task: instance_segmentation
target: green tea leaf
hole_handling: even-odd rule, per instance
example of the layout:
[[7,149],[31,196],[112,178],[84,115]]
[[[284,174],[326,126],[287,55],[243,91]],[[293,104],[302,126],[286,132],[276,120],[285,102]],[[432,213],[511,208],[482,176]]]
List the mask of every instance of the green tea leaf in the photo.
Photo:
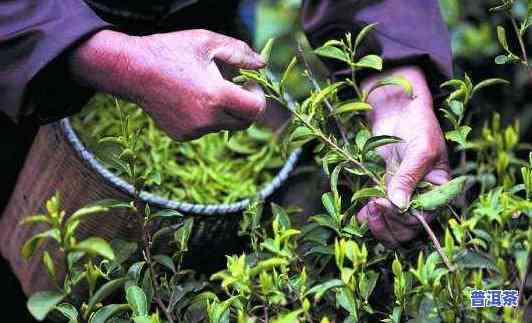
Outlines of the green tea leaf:
[[107,323],[109,319],[119,314],[130,310],[130,306],[127,304],[111,304],[102,307],[95,312],[90,318],[89,323]]
[[97,255],[101,256],[110,260],[114,260],[115,256],[113,250],[108,242],[101,238],[97,237],[90,237],[72,246],[72,250],[77,251],[81,251],[86,252],[93,255]]
[[87,306],[83,315],[84,319],[87,319],[88,315],[92,312],[95,306],[109,296],[122,287],[130,278],[128,277],[122,277],[109,281],[101,286],[87,302]]
[[461,126],[460,128],[450,131],[446,132],[444,137],[448,140],[453,141],[457,143],[463,148],[465,148],[467,144],[467,138],[472,129],[468,126]]
[[146,296],[144,292],[140,287],[134,285],[126,288],[126,298],[133,312],[133,316],[144,316],[148,314],[148,306]]
[[29,311],[35,319],[39,321],[43,321],[46,317],[66,296],[62,291],[52,290],[34,293],[28,300],[27,303],[27,307]]
[[153,260],[163,266],[170,270],[174,273],[176,273],[176,268],[172,258],[166,255],[160,254],[161,255],[156,255],[152,257]]
[[501,26],[497,26],[497,37],[501,46],[508,52],[510,52],[507,40],[505,28]]
[[64,303],[57,305],[55,308],[55,310],[59,311],[64,317],[68,319],[68,323],[78,323],[78,318],[79,314],[76,308],[72,305],[68,303]]
[[297,57],[294,57],[289,64],[283,74],[283,75],[279,84],[279,87],[281,91],[281,95],[284,95],[285,91],[286,83],[292,72],[297,63]]
[[376,187],[367,187],[359,190],[354,193],[351,199],[352,202],[357,201],[361,199],[364,199],[376,197],[385,197],[385,194],[380,188]]
[[309,290],[306,293],[306,295],[310,295],[314,294],[314,299],[317,301],[321,299],[326,292],[332,289],[341,287],[345,286],[344,282],[338,279],[333,279],[328,281],[314,286]]
[[355,40],[354,47],[355,53],[356,51],[360,45],[368,35],[369,33],[373,31],[378,24],[379,23],[371,23],[373,24],[369,24],[362,28],[358,34]]
[[340,49],[336,47],[328,46],[324,46],[314,50],[315,54],[322,57],[334,59],[342,61],[348,63],[349,61],[349,57]]
[[487,79],[477,84],[473,89],[473,93],[474,93],[483,88],[495,85],[504,84],[510,84],[510,82],[503,79],[495,78],[491,78],[493,79]]
[[490,258],[485,254],[477,251],[464,249],[457,252],[453,258],[453,263],[460,268],[465,269],[471,268],[478,269],[486,269],[494,271],[499,273],[499,269],[496,264],[494,260]]
[[354,64],[355,67],[360,69],[361,68],[368,68],[376,70],[381,71],[383,66],[383,62],[382,58],[376,55],[368,55],[363,57]]
[[57,241],[55,242],[60,242],[60,231],[57,229],[52,229],[45,231],[35,235],[27,241],[25,243],[22,248],[22,255],[25,259],[29,259],[34,253],[37,248],[47,239],[51,239]]
[[170,209],[165,209],[155,213],[150,216],[149,221],[152,221],[156,219],[176,219],[184,217],[184,215],[180,212],[176,210]]
[[398,143],[402,141],[402,139],[398,137],[385,135],[380,135],[382,136],[375,136],[370,138],[366,141],[364,146],[363,149],[363,153],[365,156],[368,152],[373,151],[378,148],[385,145],[391,144]]
[[266,43],[260,53],[261,57],[268,63],[270,60],[271,53],[275,40],[274,38],[270,38]]
[[347,102],[340,104],[336,107],[335,108],[334,114],[339,115],[345,113],[356,112],[360,112],[371,111],[372,109],[371,105],[367,103],[363,102]]
[[298,310],[292,311],[291,312],[279,315],[278,317],[273,320],[273,323],[291,323],[298,322],[299,315],[300,316],[303,312],[302,308]]
[[51,256],[49,252],[48,251],[44,251],[42,260],[47,272],[52,279],[55,279],[56,277],[56,272],[55,265]]

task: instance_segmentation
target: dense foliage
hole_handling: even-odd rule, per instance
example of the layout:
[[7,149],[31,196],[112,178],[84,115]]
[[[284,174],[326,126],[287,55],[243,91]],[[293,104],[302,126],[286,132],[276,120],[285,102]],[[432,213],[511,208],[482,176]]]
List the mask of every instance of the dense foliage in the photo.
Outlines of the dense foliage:
[[[342,61],[352,68],[352,78],[323,82],[317,80],[308,59],[309,53],[298,52],[278,81],[266,70],[242,72],[235,81],[254,80],[262,86],[269,98],[293,112],[294,118],[280,137],[283,150],[305,145],[313,149],[317,162],[330,179],[330,190],[322,195],[323,212],[313,215],[301,226],[295,225],[300,210],[255,201],[244,214],[241,222],[240,235],[249,238],[249,248],[244,254],[227,256],[227,268],[204,280],[183,266],[183,257],[187,255],[187,241],[194,227],[193,220],[171,210],[154,211],[143,205],[136,194],[131,201],[102,201],[81,209],[68,217],[61,209],[59,196],[54,197],[46,204],[47,214],[30,216],[25,223],[45,223],[49,228],[28,241],[22,250],[25,257],[31,256],[40,242],[52,238],[59,246],[68,274],[64,279],[58,277],[51,253],[45,251],[41,259],[51,278],[57,281],[57,289],[35,294],[27,304],[35,318],[42,319],[49,313],[61,313],[71,322],[237,322],[503,322],[522,322],[523,308],[505,307],[471,308],[470,298],[472,290],[518,290],[523,295],[525,277],[530,273],[532,244],[532,156],[529,145],[520,143],[519,122],[503,123],[499,114],[493,114],[482,127],[470,124],[473,104],[486,93],[487,87],[498,90],[513,86],[495,78],[475,83],[466,75],[441,85],[450,91],[440,110],[452,155],[456,155],[455,180],[441,187],[422,182],[404,216],[419,219],[425,232],[418,241],[391,250],[373,238],[365,223],[359,223],[353,215],[368,198],[386,195],[383,163],[375,150],[384,145],[396,143],[400,138],[385,136],[372,136],[362,115],[371,108],[367,101],[368,93],[360,89],[357,74],[364,69],[383,69],[381,57],[374,55],[357,57],[357,49],[374,26],[368,25],[360,34],[330,41],[314,51],[319,56]],[[141,241],[105,241],[96,237],[80,241],[75,238],[76,227],[88,216],[104,216],[111,208],[128,208],[144,234]],[[118,145],[124,173],[139,191],[150,177],[137,170],[140,153],[138,141],[144,137],[124,116],[120,128],[111,141]],[[516,44],[521,43],[528,27],[528,18],[519,20],[512,12],[514,1],[504,0],[496,10],[508,13],[517,27],[515,31],[497,28],[500,56],[496,63],[515,64],[528,70],[527,54],[512,48],[509,39],[517,38]],[[312,90],[303,100],[289,101],[287,85],[293,70],[305,70],[303,75]],[[153,254],[152,245],[163,230],[175,230],[171,255]],[[412,91],[410,83],[398,74],[375,86],[400,86],[408,95]],[[419,210],[435,210],[439,215],[433,223],[427,223],[419,215]],[[338,91],[349,87],[357,95],[349,100],[339,98]],[[172,219],[176,225],[160,228],[154,226],[158,219]],[[71,291],[84,285],[88,295],[81,297]],[[274,43],[268,42],[261,54],[267,59]],[[521,305],[530,301],[520,298]]]

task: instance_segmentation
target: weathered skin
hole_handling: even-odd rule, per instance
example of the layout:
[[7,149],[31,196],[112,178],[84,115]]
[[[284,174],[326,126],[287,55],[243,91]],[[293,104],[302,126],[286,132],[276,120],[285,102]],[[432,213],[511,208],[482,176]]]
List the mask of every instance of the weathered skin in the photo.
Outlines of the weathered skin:
[[[375,199],[370,201],[359,213],[357,217],[361,221],[368,221],[368,225],[375,237],[393,246],[401,242],[412,239],[422,226],[414,217],[401,214],[400,210],[408,206],[411,196],[419,181],[423,179],[436,185],[442,185],[450,180],[450,172],[447,157],[447,152],[442,132],[434,112],[432,96],[422,71],[418,67],[407,66],[391,70],[368,79],[363,83],[363,88],[368,89],[379,79],[391,75],[402,75],[410,81],[413,87],[413,99],[407,96],[401,88],[393,86],[383,87],[373,92],[369,98],[369,102],[373,107],[373,111],[367,115],[374,135],[391,135],[403,138],[402,142],[381,147],[378,152],[385,159],[387,171],[387,185],[388,199]],[[428,220],[432,219],[432,214],[424,213]]]
[[266,103],[263,93],[255,88],[251,90],[245,89],[224,79],[214,61],[215,58],[238,68],[255,69],[264,66],[264,60],[243,41],[205,30],[191,30],[140,37],[131,36],[112,31],[105,30],[97,33],[71,53],[70,66],[73,75],[79,82],[95,89],[128,99],[142,106],[144,110],[150,114],[160,127],[172,137],[178,140],[192,139],[222,129],[236,130],[246,128],[261,115]]

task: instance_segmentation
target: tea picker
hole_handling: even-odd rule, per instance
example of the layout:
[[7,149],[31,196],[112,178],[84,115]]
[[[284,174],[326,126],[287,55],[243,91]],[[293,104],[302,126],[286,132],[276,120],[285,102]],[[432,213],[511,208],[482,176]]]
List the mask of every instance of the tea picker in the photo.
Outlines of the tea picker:
[[[1,110],[6,117],[1,126],[6,140],[1,141],[3,155],[4,171],[9,175],[4,184],[4,213],[0,223],[1,251],[20,280],[25,292],[29,293],[42,287],[38,266],[20,262],[20,245],[33,233],[16,225],[24,215],[38,213],[39,205],[58,188],[64,193],[65,207],[72,210],[93,199],[108,195],[123,196],[129,194],[127,186],[105,173],[75,141],[66,122],[53,122],[77,112],[96,90],[138,103],[168,135],[177,140],[187,140],[224,129],[245,129],[265,111],[265,100],[262,93],[245,89],[223,79],[214,61],[219,60],[239,68],[256,69],[263,67],[265,61],[239,38],[245,39],[238,18],[239,1],[181,1],[171,0],[118,2],[109,0],[21,0],[0,3],[0,12],[9,14],[7,19],[0,19],[0,59],[2,70],[0,76]],[[405,98],[400,90],[389,87],[373,92],[370,98],[374,110],[367,116],[374,133],[400,136],[404,141],[381,152],[392,175],[388,185],[388,199],[370,201],[361,213],[370,218],[369,225],[375,237],[391,243],[413,239],[418,229],[398,220],[398,209],[408,204],[413,188],[423,179],[436,184],[444,184],[449,178],[446,150],[441,130],[433,110],[433,98],[439,95],[438,85],[452,74],[449,38],[440,14],[437,0],[386,0],[367,6],[353,1],[323,0],[302,2],[302,24],[313,47],[348,31],[355,33],[369,22],[379,23],[365,50],[381,53],[386,69],[383,73],[363,75],[365,90],[391,73],[401,73],[414,85],[414,99]],[[103,230],[109,235],[130,233],[128,224],[116,220],[112,223],[95,223],[86,229]],[[25,156],[37,124],[44,125],[37,135],[15,188],[15,178],[21,167],[20,160]],[[176,202],[159,200],[154,196],[142,195],[145,200],[178,208]],[[344,66],[331,62],[326,62],[332,73],[341,78]],[[394,224],[392,231],[383,226],[383,217],[389,217]],[[212,209],[189,207],[188,212],[211,213]],[[223,231],[226,226],[207,225],[208,229]],[[286,178],[288,170],[279,174]],[[214,223],[226,223],[218,218]],[[268,189],[275,190],[278,182]]]

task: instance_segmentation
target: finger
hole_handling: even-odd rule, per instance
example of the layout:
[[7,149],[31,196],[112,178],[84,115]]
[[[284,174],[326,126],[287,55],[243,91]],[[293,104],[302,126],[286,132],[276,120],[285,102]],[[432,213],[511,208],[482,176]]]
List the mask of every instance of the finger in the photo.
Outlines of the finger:
[[[388,243],[397,243],[406,242],[411,240],[417,236],[421,230],[422,225],[412,214],[402,213],[388,200],[383,198],[373,200],[375,204],[381,212],[381,217],[386,230],[383,234],[379,236],[381,240],[384,239]],[[415,211],[429,223],[433,220],[435,216],[434,213],[430,213],[419,211]]]
[[225,112],[236,118],[251,122],[255,121],[261,115],[265,108],[266,104],[266,100],[262,92],[250,91],[232,83],[224,81],[220,95],[219,102],[222,106]]
[[212,58],[216,58],[236,67],[246,69],[256,69],[264,67],[266,63],[263,58],[244,42],[230,37],[215,33],[212,34],[211,41],[211,54]]
[[433,165],[434,159],[433,153],[424,149],[418,151],[412,150],[410,151],[406,150],[405,156],[398,169],[389,182],[388,189],[389,198],[391,202],[401,209],[403,209],[407,207],[414,189],[419,181],[425,176],[429,168]]
[[450,181],[451,175],[449,171],[444,169],[433,169],[426,174],[424,179],[429,182],[435,185],[442,185]]
[[221,117],[218,122],[217,125],[218,123],[220,129],[229,130],[243,130],[247,128],[251,125],[251,122],[241,119],[236,118],[229,114],[224,111],[223,110]]
[[382,205],[376,200],[372,200],[358,212],[357,217],[358,222],[367,222],[369,228],[373,236],[384,244],[389,247],[396,247],[399,243],[395,238],[387,224],[385,217],[387,212],[386,205]]

